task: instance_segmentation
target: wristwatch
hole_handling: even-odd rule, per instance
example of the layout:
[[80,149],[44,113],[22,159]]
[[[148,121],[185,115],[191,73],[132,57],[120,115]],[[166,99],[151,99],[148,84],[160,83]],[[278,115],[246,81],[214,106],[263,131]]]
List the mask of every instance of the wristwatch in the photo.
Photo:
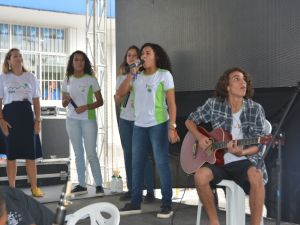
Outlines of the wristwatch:
[[177,128],[177,124],[175,123],[169,123],[169,128],[172,129],[176,129]]

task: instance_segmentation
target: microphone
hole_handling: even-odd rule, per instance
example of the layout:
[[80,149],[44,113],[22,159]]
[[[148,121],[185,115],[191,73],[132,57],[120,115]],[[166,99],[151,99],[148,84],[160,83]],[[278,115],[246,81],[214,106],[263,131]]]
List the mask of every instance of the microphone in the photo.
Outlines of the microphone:
[[129,65],[128,66],[129,69],[134,69],[132,68],[138,67],[144,64],[145,61],[142,59],[141,60],[137,60],[136,62]]
[[[128,68],[128,73],[131,69],[139,67],[143,65],[145,61],[142,59],[141,60],[137,60],[136,62],[129,65],[128,64],[127,70]],[[137,76],[137,73],[133,74],[133,80],[136,80]]]
[[78,108],[77,104],[74,102],[72,98],[70,98],[70,102],[71,104],[75,109]]
[[[71,104],[75,109],[79,107],[77,105],[72,98],[70,98],[69,102],[70,104],[71,102]],[[69,93],[65,93],[69,96],[70,97],[70,94]]]

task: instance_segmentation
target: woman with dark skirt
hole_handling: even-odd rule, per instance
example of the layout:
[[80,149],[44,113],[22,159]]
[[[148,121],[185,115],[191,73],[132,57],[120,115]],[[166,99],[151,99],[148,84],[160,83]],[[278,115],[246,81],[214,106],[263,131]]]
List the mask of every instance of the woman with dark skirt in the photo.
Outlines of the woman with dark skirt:
[[16,159],[26,159],[26,171],[30,182],[32,195],[35,197],[42,197],[45,195],[37,185],[37,173],[35,160],[42,157],[41,142],[40,144],[39,133],[41,128],[40,107],[40,93],[38,83],[35,75],[27,71],[23,65],[23,59],[19,49],[13,48],[7,52],[3,65],[3,74],[0,75],[0,125],[4,142],[4,146],[7,156],[7,173],[9,185],[11,187],[15,187],[17,171]]

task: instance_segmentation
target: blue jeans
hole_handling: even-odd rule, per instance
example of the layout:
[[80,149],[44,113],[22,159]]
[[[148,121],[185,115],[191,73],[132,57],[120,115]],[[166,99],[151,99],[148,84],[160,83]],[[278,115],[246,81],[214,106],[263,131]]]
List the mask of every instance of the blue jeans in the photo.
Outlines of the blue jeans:
[[[134,121],[124,120],[126,119],[119,118],[119,129],[120,137],[124,153],[125,169],[126,170],[127,184],[128,191],[132,192],[132,140]],[[151,162],[147,157],[146,161],[146,165],[144,175],[145,183],[147,190],[148,193],[153,193],[154,183],[153,171],[153,167]]]
[[161,188],[162,200],[162,205],[171,207],[172,197],[171,174],[169,164],[169,153],[168,130],[168,122],[166,122],[161,124],[150,127],[139,127],[134,125],[133,132],[133,145],[132,152],[133,150],[132,159],[133,167],[132,196],[131,201],[132,205],[136,206],[140,206],[142,199],[142,195],[143,177],[145,166],[145,162],[147,158],[147,150],[152,146],[155,163],[158,172],[159,172]]
[[85,163],[85,159],[84,150],[86,153],[87,159],[90,165],[91,169],[96,185],[97,186],[102,186],[102,178],[99,160],[96,152],[98,128],[96,120],[82,120],[67,118],[66,122],[66,126],[68,134],[72,144],[75,155],[75,160],[77,171],[78,180],[80,185],[84,187],[86,186],[85,175],[86,170]]

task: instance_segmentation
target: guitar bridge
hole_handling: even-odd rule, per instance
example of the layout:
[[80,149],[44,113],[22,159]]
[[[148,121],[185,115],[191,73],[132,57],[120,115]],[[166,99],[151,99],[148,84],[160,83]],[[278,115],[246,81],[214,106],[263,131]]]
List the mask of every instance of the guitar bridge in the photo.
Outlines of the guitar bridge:
[[193,145],[192,154],[194,159],[196,159],[196,157],[198,149],[198,145],[199,143],[197,139]]

